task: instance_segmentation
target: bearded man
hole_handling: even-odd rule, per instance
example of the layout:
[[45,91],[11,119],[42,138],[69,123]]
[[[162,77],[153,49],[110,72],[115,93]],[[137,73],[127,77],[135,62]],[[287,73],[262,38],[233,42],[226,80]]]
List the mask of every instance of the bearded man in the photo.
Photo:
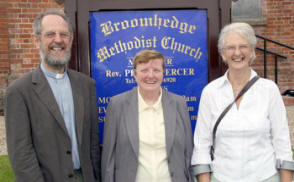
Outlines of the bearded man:
[[8,153],[15,177],[15,181],[20,182],[93,182],[100,181],[100,157],[98,131],[98,125],[96,105],[96,91],[95,83],[92,79],[85,75],[70,69],[67,66],[71,56],[71,50],[73,39],[73,29],[68,17],[61,11],[57,9],[51,9],[38,15],[34,22],[34,41],[40,52],[41,60],[40,66],[37,69],[15,81],[7,88],[5,99],[5,115],[7,138]]

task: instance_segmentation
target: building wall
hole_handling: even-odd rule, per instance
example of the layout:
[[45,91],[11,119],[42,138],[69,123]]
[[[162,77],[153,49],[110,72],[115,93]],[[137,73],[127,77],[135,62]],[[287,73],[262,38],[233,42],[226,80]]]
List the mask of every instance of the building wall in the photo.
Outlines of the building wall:
[[[259,25],[253,26],[257,34],[279,42],[285,44],[289,46],[294,47],[294,0],[264,0],[264,5],[263,5],[265,16],[265,25]],[[272,51],[280,54],[287,57],[287,59],[278,59],[279,74],[278,77],[278,84],[281,91],[282,92],[288,89],[294,89],[294,50],[277,46],[272,43],[267,43],[267,47]],[[262,76],[263,74],[263,54],[259,51],[257,51],[257,58],[253,66]],[[267,72],[270,79],[274,80],[274,56],[268,55],[267,57],[268,61]],[[263,47],[263,41],[259,38],[259,47]]]

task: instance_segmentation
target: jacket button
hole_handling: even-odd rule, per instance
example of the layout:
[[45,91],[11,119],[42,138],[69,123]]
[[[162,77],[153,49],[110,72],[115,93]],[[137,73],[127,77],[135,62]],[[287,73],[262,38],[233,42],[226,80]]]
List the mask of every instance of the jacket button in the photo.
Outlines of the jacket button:
[[171,175],[172,178],[174,176],[174,172],[171,172],[170,176]]
[[71,153],[71,151],[66,151],[66,154],[70,155]]
[[69,174],[68,177],[71,178],[73,177],[73,174]]

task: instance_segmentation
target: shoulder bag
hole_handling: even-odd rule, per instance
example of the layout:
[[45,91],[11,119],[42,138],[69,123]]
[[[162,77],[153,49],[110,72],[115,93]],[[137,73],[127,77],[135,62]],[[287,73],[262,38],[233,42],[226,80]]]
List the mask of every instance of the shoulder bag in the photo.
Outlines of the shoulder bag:
[[258,74],[257,76],[253,77],[243,88],[239,93],[232,103],[227,106],[223,111],[217,120],[214,126],[213,131],[212,141],[212,145],[210,149],[211,160],[213,161],[214,159],[214,150],[215,140],[217,128],[223,118],[226,114],[231,108],[234,103],[251,87],[259,78]]

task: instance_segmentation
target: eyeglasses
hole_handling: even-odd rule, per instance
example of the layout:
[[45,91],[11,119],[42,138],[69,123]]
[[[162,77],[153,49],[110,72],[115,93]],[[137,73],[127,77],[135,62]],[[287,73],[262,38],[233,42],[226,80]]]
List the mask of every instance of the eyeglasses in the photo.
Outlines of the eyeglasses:
[[70,37],[70,33],[68,32],[57,32],[59,33],[51,31],[50,32],[46,32],[44,35],[45,37],[49,39],[53,39],[54,38],[58,35],[61,37],[59,38],[65,39],[69,39]]
[[234,46],[227,46],[223,49],[226,51],[230,53],[234,53],[237,49],[242,52],[245,52],[249,50],[249,45],[245,44],[244,45]]

